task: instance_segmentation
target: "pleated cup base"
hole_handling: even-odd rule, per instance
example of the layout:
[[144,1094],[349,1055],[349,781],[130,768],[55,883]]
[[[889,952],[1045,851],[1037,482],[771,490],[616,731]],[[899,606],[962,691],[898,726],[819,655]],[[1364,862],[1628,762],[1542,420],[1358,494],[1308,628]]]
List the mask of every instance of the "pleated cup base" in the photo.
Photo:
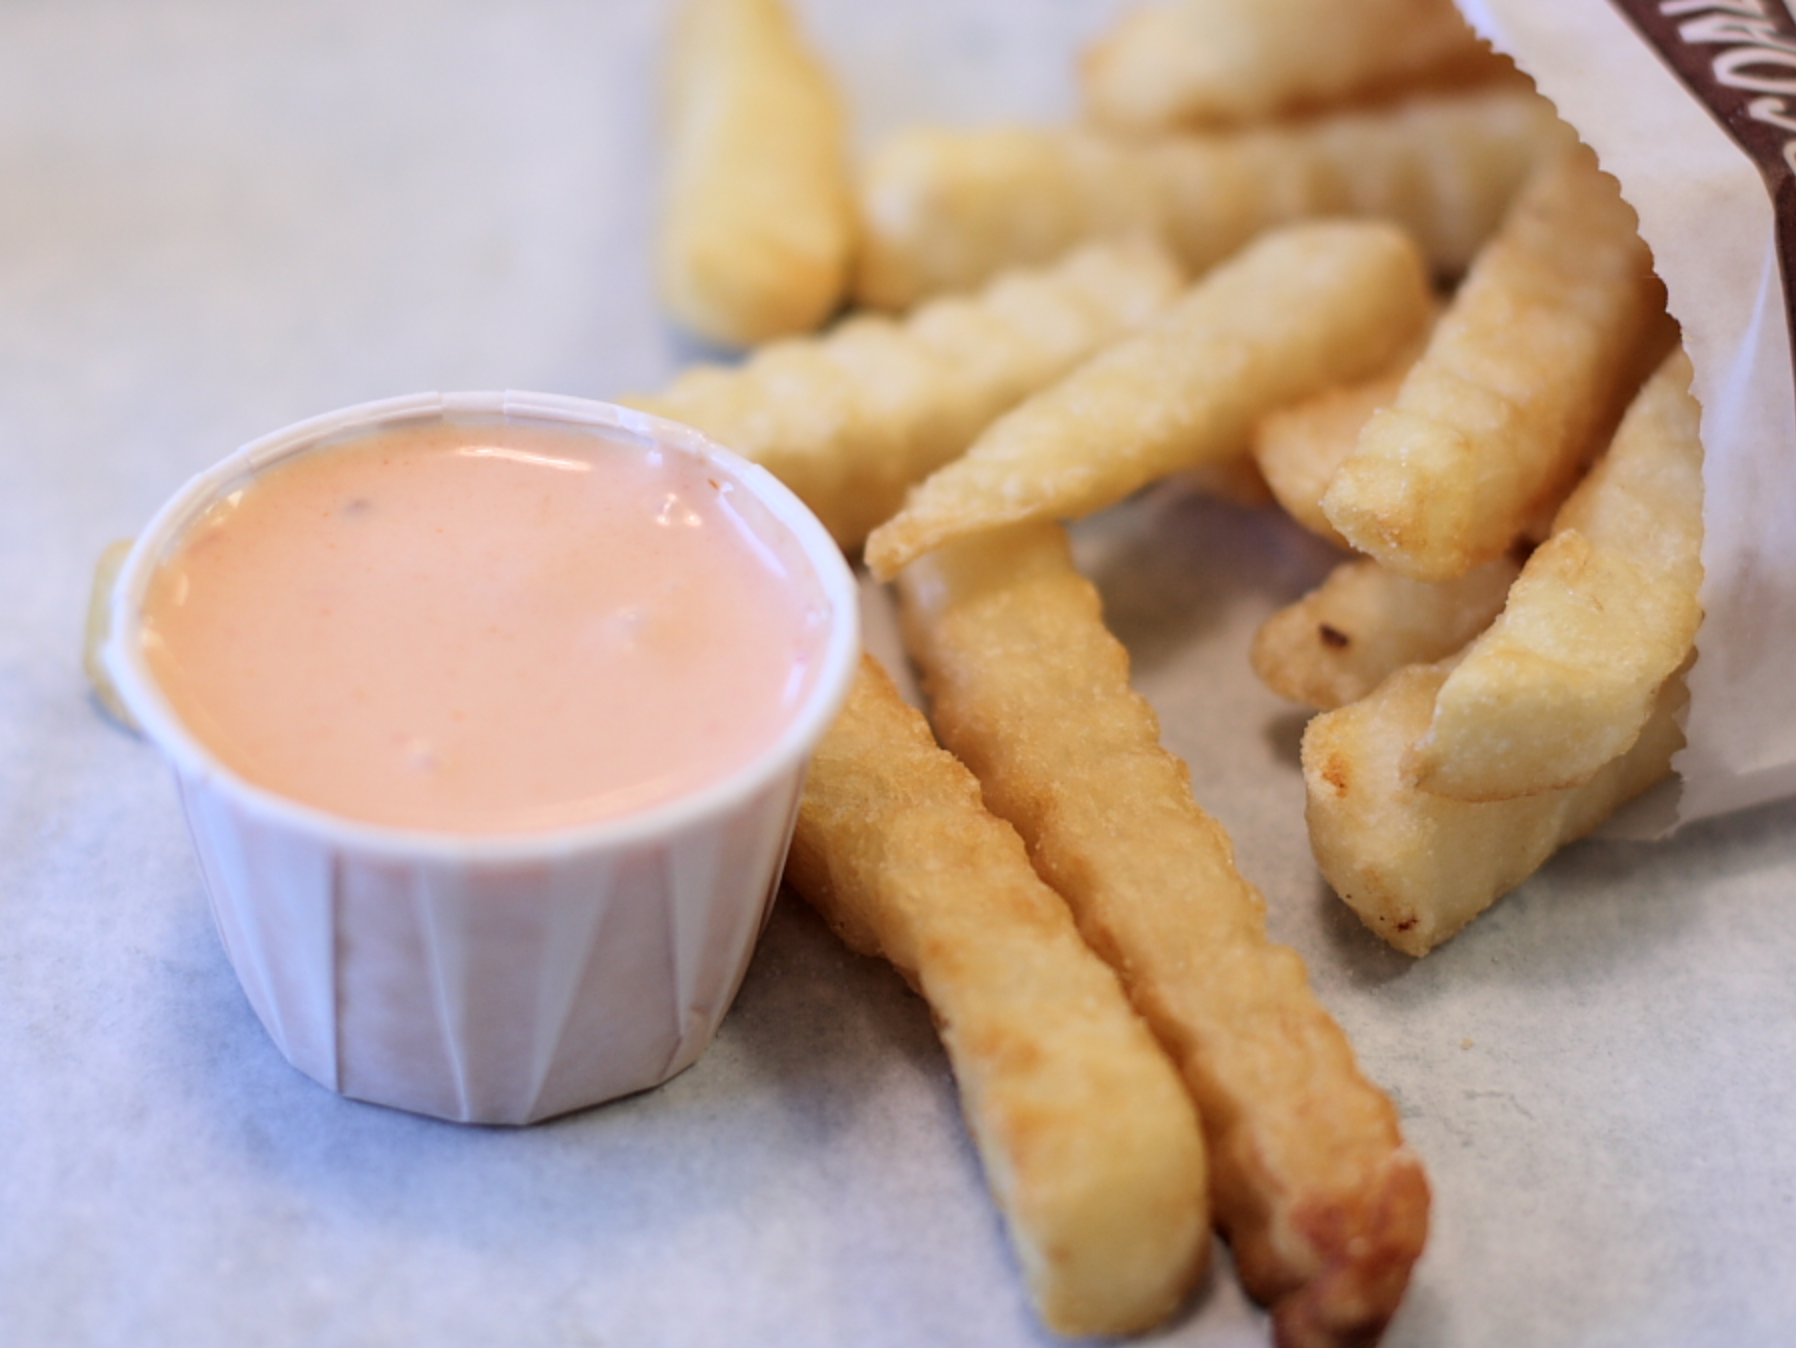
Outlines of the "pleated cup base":
[[402,860],[298,835],[244,811],[206,779],[182,780],[182,795],[222,941],[252,1007],[283,1054],[302,1072],[345,1096],[455,1121],[496,1124],[533,1122],[657,1085],[691,1065],[707,1047],[740,984],[771,902],[801,784],[796,772],[770,785],[732,819],[606,851],[517,861]]

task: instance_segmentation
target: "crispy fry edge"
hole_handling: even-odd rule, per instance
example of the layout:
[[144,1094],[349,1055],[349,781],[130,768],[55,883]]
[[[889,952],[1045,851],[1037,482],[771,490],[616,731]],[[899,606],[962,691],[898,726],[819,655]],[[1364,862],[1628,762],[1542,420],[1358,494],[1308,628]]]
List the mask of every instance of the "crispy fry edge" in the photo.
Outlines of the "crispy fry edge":
[[904,703],[879,664],[868,657],[841,717],[818,751],[799,813],[786,878],[856,950],[885,956],[928,1001],[959,1084],[968,1123],[1043,1321],[1062,1335],[1112,1335],[1146,1330],[1178,1308],[1203,1276],[1210,1246],[1205,1155],[1199,1120],[1173,1065],[1131,1007],[1114,973],[1085,946],[1063,901],[1037,877],[1014,830],[985,811],[972,775],[936,743],[921,715]]
[[904,508],[868,536],[865,559],[876,577],[886,580],[922,553],[969,534],[1018,523],[1080,517],[1111,505],[1160,476],[1248,454],[1254,424],[1269,411],[1342,381],[1371,375],[1422,332],[1433,310],[1424,263],[1410,240],[1394,226],[1368,220],[1296,224],[1265,235],[1198,283],[1144,331],[1099,352],[992,423],[965,453],[910,490]]
[[[1186,1073],[1210,1139],[1214,1202],[1247,1290],[1273,1310],[1277,1341],[1285,1348],[1373,1343],[1398,1306],[1426,1238],[1430,1192],[1418,1158],[1404,1145],[1391,1101],[1359,1073],[1344,1033],[1315,999],[1299,957],[1265,938],[1262,897],[1236,872],[1228,837],[1191,797],[1188,770],[1159,744],[1158,718],[1128,684],[1128,655],[1103,626],[1096,590],[1073,568],[1063,528],[1041,524],[965,540],[913,564],[899,580],[907,642],[921,665],[941,736],[979,775],[987,802],[1023,832],[1038,869],[1069,898],[1086,938],[1122,975],[1133,999]],[[1186,942],[1199,929],[1218,943],[1209,961]],[[1156,907],[1184,925],[1178,938],[1154,928]],[[1149,854],[1165,857],[1191,888],[1171,879]],[[1096,739],[1096,749],[1068,748],[1069,737]],[[1138,872],[1102,892],[1117,869]],[[1241,1004],[1214,1006],[1224,986]]]

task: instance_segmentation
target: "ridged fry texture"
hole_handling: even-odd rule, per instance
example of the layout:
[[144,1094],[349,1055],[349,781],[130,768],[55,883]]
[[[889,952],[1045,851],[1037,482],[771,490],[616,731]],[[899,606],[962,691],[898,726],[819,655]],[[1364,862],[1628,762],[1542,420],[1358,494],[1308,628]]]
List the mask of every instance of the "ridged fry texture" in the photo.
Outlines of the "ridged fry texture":
[[965,450],[992,420],[1103,346],[1139,329],[1163,312],[1183,288],[1183,274],[1165,251],[1147,239],[1096,242],[1047,267],[1006,272],[969,296],[943,296],[900,318],[859,314],[816,337],[791,338],[765,345],[739,366],[699,366],[684,373],[660,394],[623,399],[631,405],[697,426],[716,441],[769,469],[808,504],[845,549],[859,548],[868,531],[900,508],[906,489]]
[[1048,261],[1083,240],[1144,231],[1166,242],[1193,275],[1208,269],[1266,230],[1309,217],[1373,217],[1397,222],[1415,237],[1434,271],[1458,275],[1497,226],[1535,164],[1570,138],[1549,104],[1524,87],[1500,86],[1418,95],[1390,105],[1232,131],[1127,138],[1084,127],[914,128],[878,146],[858,177],[863,235],[854,288],[857,300],[876,307],[904,309],[933,293],[969,288],[1004,267]]
[[1160,745],[1158,718],[1129,684],[1128,655],[1104,626],[1096,591],[1073,567],[1064,529],[1042,524],[957,543],[911,566],[901,580],[906,638],[922,669],[939,734],[978,775],[987,803],[1024,835],[1037,868],[1068,900],[1088,941],[1117,969],[1135,1003],[1179,1064],[1198,1105],[1209,1141],[1216,1215],[1248,1292],[1271,1308],[1282,1348],[1317,1348],[1374,1342],[1400,1301],[1428,1230],[1429,1190],[1420,1162],[1404,1143],[1391,1100],[1361,1074],[1344,1032],[1313,995],[1301,958],[1266,935],[1263,898],[1236,868],[1228,835],[1194,800],[1187,766]]
[[1034,872],[1015,830],[987,812],[972,774],[936,744],[921,716],[902,701],[884,671],[868,658],[844,710],[814,758],[796,829],[786,878],[857,951],[886,957],[928,1001],[953,1067],[967,1119],[1042,1320],[1061,1335],[1117,1335],[1145,1330],[1172,1313],[1200,1280],[1209,1249],[1204,1150],[1196,1114],[1172,1064],[1132,1008],[1112,971],[1083,943],[1065,904]]

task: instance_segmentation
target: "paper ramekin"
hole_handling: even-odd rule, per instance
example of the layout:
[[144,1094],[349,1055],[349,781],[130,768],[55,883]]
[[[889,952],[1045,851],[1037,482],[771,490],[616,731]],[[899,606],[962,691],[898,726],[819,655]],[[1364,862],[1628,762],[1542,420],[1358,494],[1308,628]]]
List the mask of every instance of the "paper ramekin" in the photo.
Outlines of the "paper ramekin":
[[[857,589],[840,551],[814,517],[778,480],[685,427],[632,410],[571,398],[513,392],[414,396],[369,404],[301,423],[251,443],[184,486],[147,527],[118,575],[104,660],[125,705],[173,767],[220,936],[249,1001],[278,1048],[302,1072],[343,1095],[457,1122],[525,1124],[657,1085],[693,1063],[710,1041],[739,986],[777,885],[811,751],[834,717],[852,679],[859,649]],[[811,595],[828,622],[819,673],[807,698],[774,746],[729,778],[662,806],[572,830],[481,837],[415,832],[354,822],[270,793],[229,771],[178,719],[156,685],[141,650],[142,608],[152,575],[195,520],[268,464],[386,425],[447,418],[566,424],[707,459],[763,506],[769,528],[785,530],[809,563]]]

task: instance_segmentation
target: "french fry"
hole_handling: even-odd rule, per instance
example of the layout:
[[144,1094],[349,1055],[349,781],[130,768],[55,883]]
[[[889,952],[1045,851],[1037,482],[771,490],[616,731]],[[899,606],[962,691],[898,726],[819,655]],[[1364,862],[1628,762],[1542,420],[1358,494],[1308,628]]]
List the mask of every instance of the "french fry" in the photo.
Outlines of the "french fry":
[[626,398],[626,403],[697,426],[719,442],[768,468],[807,502],[846,549],[858,548],[869,529],[898,510],[906,488],[966,449],[991,420],[1101,347],[1143,326],[1173,302],[1184,284],[1180,269],[1158,246],[1143,238],[1091,244],[1044,270],[1008,272],[971,297],[942,297],[899,319],[870,315],[851,318],[821,336],[771,343],[737,367],[700,366],[682,375],[660,395]]
[[853,290],[860,303],[901,310],[940,290],[965,290],[1007,266],[1045,262],[1086,239],[1142,231],[1162,238],[1194,275],[1210,268],[1264,231],[1306,217],[1353,216],[1390,219],[1413,233],[1435,271],[1457,276],[1496,227],[1534,163],[1568,141],[1569,133],[1546,102],[1524,88],[1499,87],[1417,96],[1386,107],[1337,113],[1295,124],[1134,140],[1084,128],[914,129],[879,146],[863,169],[858,191],[863,233]]
[[1405,765],[1411,746],[1424,734],[1452,662],[1407,667],[1388,679],[1370,697],[1311,719],[1304,736],[1302,754],[1311,845],[1325,879],[1371,930],[1404,953],[1419,957],[1446,940],[1539,868],[1558,848],[1592,831],[1620,806],[1668,775],[1672,757],[1684,742],[1677,718],[1688,697],[1680,676],[1662,686],[1653,714],[1634,745],[1580,786],[1501,801],[1473,803],[1431,794],[1415,786]]
[[1149,328],[1104,350],[991,425],[962,457],[944,466],[912,490],[902,511],[869,535],[865,558],[882,580],[932,547],[975,531],[1028,521],[1076,518],[1114,503],[1158,477],[1247,454],[1252,426],[1270,410],[1319,389],[1375,372],[1424,327],[1431,303],[1425,268],[1408,238],[1388,223],[1349,221],[1300,223],[1266,235],[1201,281]]
[[1316,535],[1344,548],[1349,546],[1322,512],[1321,501],[1336,471],[1357,446],[1359,433],[1370,416],[1393,401],[1406,375],[1427,344],[1425,331],[1382,369],[1364,379],[1348,384],[1333,386],[1266,415],[1253,428],[1249,449],[1273,498],[1297,522]]
[[1459,289],[1392,405],[1374,414],[1324,496],[1323,512],[1349,543],[1402,573],[1423,580],[1445,580],[1504,554],[1529,522],[1563,498],[1645,372],[1643,346],[1661,339],[1664,292],[1614,179],[1598,170],[1593,153],[1580,145],[1541,168]]
[[1315,591],[1271,616],[1257,632],[1249,654],[1253,669],[1268,687],[1288,700],[1327,711],[1365,697],[1392,672],[1408,664],[1433,662],[1454,654],[1482,632],[1502,610],[1509,587],[1521,568],[1512,558],[1501,558],[1444,583],[1414,581],[1388,570],[1371,558],[1341,562]]
[[1450,0],[1172,0],[1133,8],[1083,54],[1080,70],[1084,107],[1094,121],[1119,130],[1137,132],[1248,122],[1383,91],[1414,80],[1466,74],[1495,62]]
[[97,702],[107,715],[122,728],[135,732],[139,727],[120,697],[102,660],[102,652],[110,634],[112,597],[117,577],[133,545],[133,539],[120,539],[105,547],[96,563],[84,632],[83,667]]
[[1083,943],[1064,902],[1037,877],[1014,830],[985,811],[971,773],[935,743],[921,716],[903,702],[884,671],[868,657],[847,705],[815,756],[799,814],[786,877],[853,949],[889,959],[929,1003],[957,1078],[968,1122],[1044,1323],[1067,1335],[1115,1335],[1146,1329],[1171,1313],[1200,1279],[1210,1244],[1203,1144],[1195,1111],[1170,1061],[1130,1006],[1114,974]]
[[1352,384],[1336,386],[1265,416],[1254,428],[1250,450],[1277,502],[1295,521],[1314,534],[1342,548],[1351,546],[1322,512],[1321,501],[1335,473],[1357,445],[1359,432],[1371,415],[1392,402],[1408,369],[1406,363]]
[[658,279],[663,302],[679,322],[710,341],[741,346],[814,328],[834,313],[846,294],[856,233],[844,111],[828,72],[806,44],[781,0],[687,0],[671,35],[662,223],[658,234]]
[[1214,1207],[1246,1288],[1272,1309],[1277,1340],[1285,1348],[1372,1343],[1395,1309],[1425,1238],[1429,1196],[1420,1162],[1404,1145],[1392,1103],[1360,1073],[1346,1037],[1312,993],[1301,958],[1266,937],[1263,898],[1236,870],[1228,836],[1193,800],[1188,768],[1161,746],[1155,713],[1129,686],[1128,655],[1104,627],[1096,591],[1074,570],[1064,529],[1049,523],[966,539],[916,562],[900,578],[903,624],[941,737],[978,775],[987,804],[1022,832],[1038,870],[1070,903],[1087,940],[1119,971],[1132,999],[1184,1071],[1208,1135]]
[[1609,449],[1560,510],[1552,535],[1530,557],[1497,620],[1469,649],[1439,690],[1428,729],[1406,760],[1423,790],[1469,801],[1498,800],[1579,785],[1630,747],[1653,712],[1659,688],[1686,661],[1701,620],[1702,453],[1690,363],[1680,349],[1665,362],[1632,403]]

